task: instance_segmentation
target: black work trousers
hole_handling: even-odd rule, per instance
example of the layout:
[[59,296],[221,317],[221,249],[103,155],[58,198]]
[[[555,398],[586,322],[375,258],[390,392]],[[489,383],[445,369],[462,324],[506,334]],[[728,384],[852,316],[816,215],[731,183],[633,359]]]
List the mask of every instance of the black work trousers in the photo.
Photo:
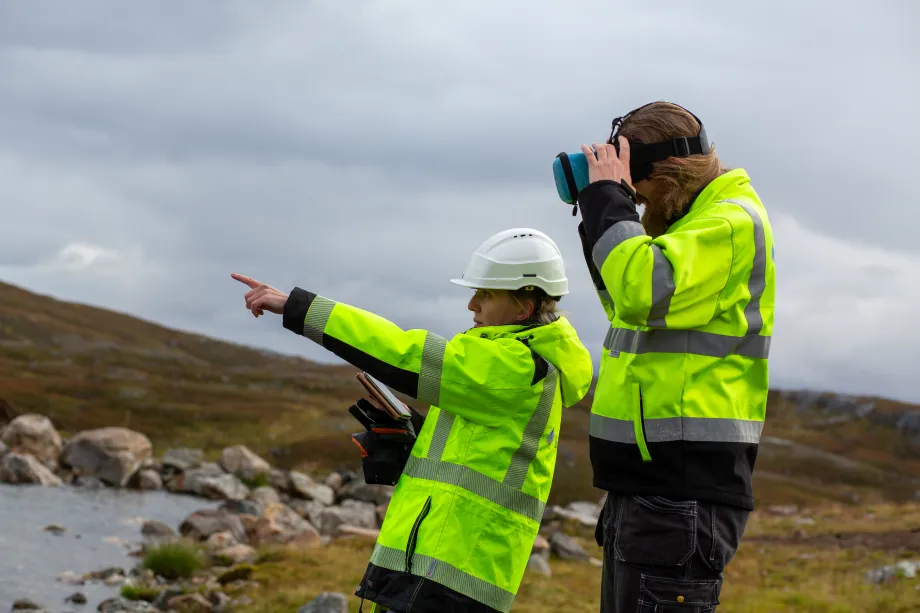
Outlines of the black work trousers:
[[736,552],[749,517],[749,511],[736,507],[693,500],[674,500],[659,496],[610,494],[599,517],[595,537],[603,552],[601,613],[714,613],[718,604],[723,581],[723,571]]

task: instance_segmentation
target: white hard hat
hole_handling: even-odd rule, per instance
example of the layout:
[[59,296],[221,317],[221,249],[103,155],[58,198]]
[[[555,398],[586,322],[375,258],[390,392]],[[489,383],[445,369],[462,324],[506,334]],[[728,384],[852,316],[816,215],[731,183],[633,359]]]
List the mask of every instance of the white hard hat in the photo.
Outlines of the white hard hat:
[[558,297],[568,293],[568,283],[565,273],[562,255],[556,244],[545,234],[532,228],[513,228],[496,233],[480,245],[473,254],[461,278],[451,279],[452,283],[471,288],[516,290],[528,286],[540,287],[550,297]]

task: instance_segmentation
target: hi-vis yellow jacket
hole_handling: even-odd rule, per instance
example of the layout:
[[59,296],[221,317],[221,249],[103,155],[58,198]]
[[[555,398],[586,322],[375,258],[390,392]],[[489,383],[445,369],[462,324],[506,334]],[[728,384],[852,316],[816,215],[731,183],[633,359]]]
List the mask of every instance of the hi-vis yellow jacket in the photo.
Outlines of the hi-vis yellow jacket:
[[290,294],[284,313],[284,326],[315,341],[358,368],[368,372],[392,388],[431,405],[395,491],[369,564],[356,595],[399,611],[435,612],[509,611],[519,587],[541,521],[553,480],[563,407],[570,407],[585,396],[593,379],[593,362],[570,323],[564,317],[547,325],[479,327],[446,339],[424,329],[405,330],[372,313],[296,288]]
[[646,234],[626,189],[611,181],[596,182],[581,192],[579,204],[584,221],[579,229],[592,277],[610,322],[592,407],[590,437],[595,487],[617,492],[711,501],[753,509],[752,473],[765,416],[768,387],[768,356],[773,328],[775,285],[772,230],[764,207],[744,170],[736,169],[719,176],[700,192],[686,213],[655,239]]

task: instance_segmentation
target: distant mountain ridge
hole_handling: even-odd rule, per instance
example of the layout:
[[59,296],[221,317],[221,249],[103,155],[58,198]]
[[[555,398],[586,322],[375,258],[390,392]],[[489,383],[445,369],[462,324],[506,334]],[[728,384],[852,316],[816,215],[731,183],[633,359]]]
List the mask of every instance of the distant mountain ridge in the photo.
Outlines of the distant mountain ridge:
[[[198,447],[213,458],[225,446],[244,443],[283,467],[314,469],[357,468],[359,459],[348,435],[361,429],[346,410],[363,392],[350,365],[330,365],[176,330],[126,314],[60,300],[0,282],[0,426],[18,413],[37,412],[49,416],[64,434],[95,427],[120,424],[140,431],[151,437],[158,455],[170,447]],[[819,501],[908,500],[920,492],[920,406],[883,399],[794,390],[772,390],[769,397],[766,428],[755,472],[755,495],[760,502],[808,504]],[[588,443],[589,396],[565,414],[552,497],[554,503],[595,499],[600,493],[592,487]],[[409,404],[424,412],[426,405],[404,397]]]

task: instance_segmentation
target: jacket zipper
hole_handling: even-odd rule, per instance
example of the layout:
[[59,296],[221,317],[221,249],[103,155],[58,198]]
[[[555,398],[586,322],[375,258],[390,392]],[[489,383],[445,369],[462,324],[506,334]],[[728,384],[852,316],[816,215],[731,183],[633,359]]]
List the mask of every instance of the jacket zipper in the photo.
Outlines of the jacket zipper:
[[637,418],[634,418],[634,427],[637,443],[644,463],[645,462],[651,462],[651,456],[647,446],[646,437],[644,409],[641,386],[637,382],[636,385],[638,396],[638,413]]
[[428,496],[423,507],[414,524],[410,533],[406,550],[406,572],[411,573],[411,560],[416,546],[418,531],[421,523],[428,513],[430,509],[431,501],[431,496]]

